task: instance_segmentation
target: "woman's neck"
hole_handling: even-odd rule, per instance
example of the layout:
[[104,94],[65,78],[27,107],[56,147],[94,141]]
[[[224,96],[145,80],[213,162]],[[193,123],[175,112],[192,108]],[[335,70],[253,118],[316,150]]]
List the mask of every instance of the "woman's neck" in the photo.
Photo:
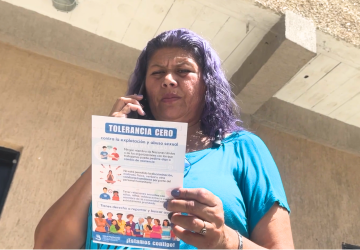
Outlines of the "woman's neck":
[[187,141],[186,153],[192,152],[208,148],[210,145],[210,141],[209,137],[203,134],[200,126],[201,122],[199,120],[198,122],[193,124],[189,124],[188,128]]

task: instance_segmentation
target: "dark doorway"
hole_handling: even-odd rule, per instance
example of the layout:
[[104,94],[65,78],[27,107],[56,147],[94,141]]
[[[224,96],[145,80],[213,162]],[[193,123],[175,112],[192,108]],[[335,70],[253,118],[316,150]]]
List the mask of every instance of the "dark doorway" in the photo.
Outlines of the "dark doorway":
[[16,168],[18,164],[20,156],[20,152],[17,151],[9,148],[1,147],[0,145],[0,217],[4,206],[6,199],[8,193],[15,173]]
[[360,249],[360,246],[353,245],[349,244],[343,242],[342,245],[342,249]]

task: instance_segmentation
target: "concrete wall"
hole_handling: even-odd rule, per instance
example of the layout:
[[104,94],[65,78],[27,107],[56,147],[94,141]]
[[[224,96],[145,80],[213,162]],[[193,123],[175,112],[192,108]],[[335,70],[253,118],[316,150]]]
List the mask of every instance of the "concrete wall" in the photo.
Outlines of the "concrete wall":
[[302,138],[308,139],[333,148],[358,155],[360,155],[360,127],[354,126],[330,117],[317,113],[313,111],[273,97],[264,104],[255,114],[251,116],[252,120],[272,128],[286,132]]
[[[8,46],[0,43],[0,140],[23,146],[23,153],[0,222],[0,248],[31,248],[33,244],[33,232],[39,220],[52,203],[62,195],[90,163],[91,115],[107,115],[116,97],[124,93],[126,85],[123,81]],[[292,212],[291,219],[296,248],[340,248],[342,241],[360,245],[358,234],[360,226],[357,220],[360,213],[360,202],[358,198],[360,173],[360,156],[344,152],[254,123],[251,129],[265,141],[278,164]]]
[[360,155],[350,154],[301,138],[257,124],[253,124],[252,129],[266,143],[278,166],[291,210],[291,221],[295,246],[296,248],[317,249],[340,249],[342,242],[360,245],[360,239],[359,235],[360,229],[359,219],[360,211],[359,187],[360,173]]
[[33,233],[38,222],[44,213],[70,186],[91,163],[91,115],[107,115],[117,97],[123,95],[126,87],[126,83],[117,79],[24,51],[0,43],[0,140],[23,146],[21,158],[0,221],[0,248],[33,248]]
[[[135,49],[84,30],[61,21],[44,16],[32,11],[1,1],[0,2],[0,42],[8,44],[71,64],[83,67],[91,70],[118,78],[124,79],[128,79],[132,71],[137,58],[141,54],[139,50]],[[49,5],[51,11],[55,10],[51,5],[51,1],[42,1],[37,7],[44,7]],[[69,16],[68,13],[58,12],[55,14]],[[34,2],[24,1],[33,7]]]

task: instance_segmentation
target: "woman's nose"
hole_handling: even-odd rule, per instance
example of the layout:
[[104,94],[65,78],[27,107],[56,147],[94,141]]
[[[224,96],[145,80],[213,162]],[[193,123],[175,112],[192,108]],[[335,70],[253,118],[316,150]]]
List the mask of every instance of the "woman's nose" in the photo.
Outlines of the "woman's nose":
[[167,87],[176,87],[177,85],[177,81],[173,78],[172,74],[167,74],[164,79],[164,81],[162,85],[162,87],[166,88]]

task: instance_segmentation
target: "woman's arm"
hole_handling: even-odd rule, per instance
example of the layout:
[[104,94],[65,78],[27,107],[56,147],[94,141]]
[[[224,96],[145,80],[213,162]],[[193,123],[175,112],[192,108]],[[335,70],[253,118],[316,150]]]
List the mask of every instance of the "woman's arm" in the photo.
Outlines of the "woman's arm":
[[[35,239],[34,248],[81,248],[86,238],[86,233],[88,210],[91,200],[91,166],[58,201],[48,210],[39,223],[35,232]],[[125,97],[121,97],[117,99],[110,113],[110,116],[117,117],[126,117],[132,111],[137,111],[139,115],[145,116],[145,114],[139,102],[144,97],[141,95],[130,95]],[[101,159],[105,158],[109,155],[104,156],[100,154]]]
[[85,242],[88,212],[89,207],[91,200],[91,166],[85,172],[70,188],[45,214],[37,226],[35,233],[35,239],[34,248],[81,248]]
[[287,210],[281,207],[276,203],[272,207],[260,220],[255,227],[251,235],[250,240],[244,240],[244,249],[251,248],[251,244],[257,243],[259,245],[269,249],[294,249],[292,233],[289,214]]
[[[264,216],[258,223],[254,229],[251,235],[250,240],[242,236],[243,244],[243,249],[294,249],[292,234],[289,215],[287,210],[281,207],[276,203]],[[231,247],[238,248],[238,241],[232,239],[237,239],[238,237],[237,233],[233,230],[227,226],[226,234],[229,242],[233,242],[236,244]]]

